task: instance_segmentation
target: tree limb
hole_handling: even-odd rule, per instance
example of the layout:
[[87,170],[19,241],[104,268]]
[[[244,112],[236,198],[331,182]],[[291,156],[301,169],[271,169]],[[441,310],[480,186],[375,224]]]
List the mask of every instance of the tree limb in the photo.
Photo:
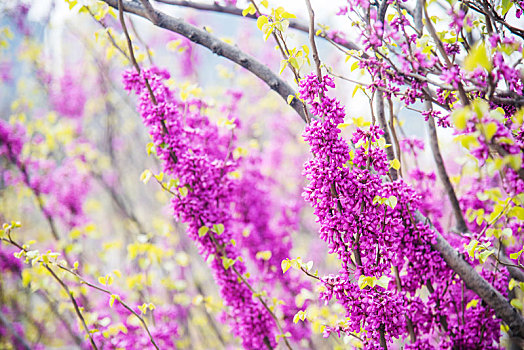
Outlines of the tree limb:
[[[234,6],[223,6],[216,3],[210,4],[205,4],[192,1],[182,0],[154,0],[157,2],[172,5],[183,7],[191,8],[203,11],[205,11],[221,13],[244,17],[256,20],[258,16],[249,14],[245,16],[242,15],[242,9],[238,8]],[[296,29],[305,33],[309,33],[309,29],[307,24],[294,19],[289,19],[289,27]],[[337,44],[349,50],[355,50],[360,51],[361,49],[354,43],[349,41],[345,41],[345,42]],[[319,37],[326,39],[325,35],[320,34]]]
[[[198,44],[207,48],[217,55],[224,57],[243,67],[258,77],[277,93],[286,101],[289,95],[295,95],[295,91],[290,85],[277,75],[268,67],[242,51],[236,47],[226,43],[204,30],[200,29],[185,22],[181,19],[170,16],[162,12],[153,9],[153,14],[137,2],[122,1],[123,11],[134,14],[149,20],[150,16],[156,16],[156,26],[166,29],[179,34]],[[301,117],[306,122],[306,116],[301,102],[295,98],[289,103]],[[113,8],[118,9],[118,0],[102,0]]]
[[[432,226],[436,233],[436,242],[432,244],[432,247],[439,252],[446,263],[454,272],[456,272],[465,283],[468,288],[472,290],[478,295],[495,311],[496,316],[503,320],[510,328],[511,336],[517,336],[524,339],[524,319],[512,305],[508,302],[504,296],[482,277],[478,274],[476,270],[466,261],[460,255],[434,227]],[[416,219],[421,222],[425,219],[423,215],[417,212]]]

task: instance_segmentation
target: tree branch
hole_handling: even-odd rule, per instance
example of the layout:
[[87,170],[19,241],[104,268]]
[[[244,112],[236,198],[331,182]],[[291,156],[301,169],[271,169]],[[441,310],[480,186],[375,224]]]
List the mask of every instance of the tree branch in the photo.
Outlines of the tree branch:
[[[183,7],[191,8],[203,11],[215,12],[220,13],[244,17],[257,20],[258,16],[249,14],[245,16],[242,15],[242,9],[238,8],[234,6],[223,6],[216,3],[210,4],[205,4],[191,1],[183,0],[156,0],[156,2],[172,5]],[[305,33],[309,33],[309,29],[307,24],[294,19],[289,19],[289,27],[296,29]],[[361,51],[360,47],[354,43],[349,41],[345,41],[345,42],[337,44],[349,50],[354,50]],[[320,37],[327,40],[326,36],[321,34]]]
[[[295,92],[290,85],[277,75],[268,67],[242,51],[236,47],[226,43],[204,30],[200,29],[185,22],[181,19],[170,16],[162,12],[152,9],[153,13],[157,20],[156,26],[166,29],[179,34],[198,44],[207,48],[217,55],[224,57],[243,67],[258,77],[277,93],[286,101],[289,95],[295,95]],[[123,11],[134,14],[149,20],[151,14],[144,7],[137,3],[126,1],[122,1]],[[298,99],[293,99],[290,104],[301,117],[306,122],[306,116],[301,103]],[[118,0],[102,0],[115,9],[118,9]]]
[[308,32],[309,36],[309,40],[312,50],[312,54],[315,64],[319,81],[322,82],[321,63],[315,41],[315,24],[314,20],[315,16],[314,11],[311,5],[310,0],[306,0],[306,4],[307,6],[310,19]]
[[[432,245],[433,249],[439,251],[446,264],[455,272],[459,275],[469,289],[473,290],[485,302],[495,311],[496,316],[503,320],[509,327],[512,336],[517,336],[524,339],[524,319],[512,305],[506,300],[504,296],[482,277],[478,273],[447,241],[434,227],[431,223],[431,227],[436,233],[436,241]],[[425,222],[425,217],[418,211],[415,217],[418,222]]]

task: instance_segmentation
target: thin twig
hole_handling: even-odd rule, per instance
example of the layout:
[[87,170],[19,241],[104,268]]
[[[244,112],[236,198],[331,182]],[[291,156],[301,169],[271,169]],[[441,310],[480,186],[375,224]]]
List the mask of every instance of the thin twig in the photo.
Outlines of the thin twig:
[[321,62],[319,56],[317,48],[315,41],[315,24],[314,20],[315,16],[314,11],[311,5],[310,0],[305,0],[308,10],[310,20],[309,25],[309,40],[312,50],[312,55],[316,66],[318,81],[322,82]]
[[[433,117],[429,115],[427,125],[430,145],[437,170],[440,179],[443,184],[452,207],[456,222],[457,228],[461,233],[467,230],[467,225],[462,212],[457,196],[445,167],[438,142],[438,137],[435,122]],[[426,110],[431,111],[432,107],[431,102],[426,101]]]

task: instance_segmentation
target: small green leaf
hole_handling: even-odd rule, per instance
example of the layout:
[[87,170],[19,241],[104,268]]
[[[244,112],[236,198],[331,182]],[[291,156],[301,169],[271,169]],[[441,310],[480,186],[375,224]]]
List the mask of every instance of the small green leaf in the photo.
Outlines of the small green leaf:
[[155,147],[153,142],[149,142],[146,146],[147,154],[149,155],[155,151],[155,150],[154,146]]
[[291,19],[295,19],[297,18],[296,15],[292,14],[288,12],[284,12],[283,14],[282,12],[282,18]]
[[486,134],[486,138],[488,141],[492,141],[491,140],[497,131],[497,127],[496,123],[492,122],[489,123],[483,126]]
[[181,196],[184,197],[188,195],[188,188],[184,186],[183,187],[179,187],[179,189],[178,189]]
[[224,225],[222,224],[214,224],[213,227],[213,231],[217,233],[217,235],[221,235],[224,231]]
[[363,289],[368,286],[373,287],[375,286],[377,278],[373,276],[370,276],[360,275],[358,281],[358,285],[360,289]]
[[519,259],[519,258],[523,252],[523,250],[520,250],[520,251],[510,254],[510,258],[515,260]]
[[199,228],[198,233],[199,237],[204,237],[202,236],[206,235],[209,230],[210,229],[206,226],[203,226]]
[[246,15],[250,14],[252,15],[256,13],[256,10],[253,4],[251,2],[248,7],[242,11],[242,16],[246,16]]
[[235,264],[236,260],[231,259],[226,257],[222,257],[222,262],[224,269],[228,270],[229,268]]
[[399,160],[397,159],[393,159],[390,163],[390,165],[393,169],[398,170],[399,170],[401,165]]
[[502,6],[502,16],[506,15],[506,14],[511,8],[513,6],[513,2],[510,0],[502,0],[501,4]]
[[491,71],[492,67],[492,64],[489,57],[485,44],[482,42],[473,47],[466,58],[464,60],[464,68],[468,71],[474,71],[476,68],[481,67],[487,70],[487,71]]
[[509,211],[508,209],[508,216],[512,217],[516,217],[519,220],[524,220],[524,209],[523,207],[515,206],[516,207],[512,207]]
[[488,249],[486,249],[479,254],[478,258],[480,263],[484,263],[490,255],[492,255],[494,252]]
[[313,265],[313,261],[310,261],[307,263],[306,264],[307,271],[310,271],[312,269]]
[[387,198],[385,202],[386,204],[387,205],[393,209],[395,208],[398,202],[397,198],[395,196],[391,196]]
[[474,239],[470,241],[465,247],[467,251],[470,258],[474,258],[474,254],[479,243],[480,242]]
[[147,184],[153,175],[151,171],[148,169],[147,169],[143,171],[140,177],[140,180],[145,184]]
[[290,259],[286,259],[281,262],[281,267],[284,275],[291,267],[291,262],[288,260]]
[[512,306],[520,310],[522,310],[523,309],[523,305],[521,301],[518,299],[512,299],[511,302],[510,302]]
[[285,60],[282,60],[280,64],[280,68],[279,75],[281,75],[287,66],[287,60],[283,59]]
[[109,304],[111,308],[113,307],[115,300],[119,300],[119,296],[115,294],[111,294],[110,299],[110,300]]
[[262,30],[262,27],[266,24],[268,23],[268,18],[265,16],[259,16],[257,20],[257,28],[258,26],[259,30]]
[[465,108],[459,108],[461,109],[457,109],[452,112],[452,119],[454,123],[456,128],[459,130],[464,130],[466,127],[468,110]]
[[306,319],[307,315],[307,311],[305,311],[299,310],[295,315],[293,319],[293,321],[295,324],[298,323],[299,320],[304,321]]
[[466,308],[467,309],[474,307],[476,307],[479,301],[478,299],[472,299],[471,301],[467,303]]

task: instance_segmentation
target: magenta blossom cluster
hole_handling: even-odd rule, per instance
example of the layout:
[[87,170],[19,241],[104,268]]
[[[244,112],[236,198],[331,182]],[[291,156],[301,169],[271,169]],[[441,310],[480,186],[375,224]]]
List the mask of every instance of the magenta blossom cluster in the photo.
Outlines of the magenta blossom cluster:
[[[330,251],[339,257],[341,268],[337,274],[322,278],[325,290],[320,297],[326,302],[336,299],[344,308],[346,320],[341,326],[326,329],[326,335],[331,332],[344,333],[350,336],[359,333],[366,349],[380,349],[384,343],[392,343],[396,338],[404,341],[409,349],[453,348],[453,344],[462,343],[467,348],[474,343],[484,348],[493,348],[500,323],[490,308],[483,305],[457,313],[454,309],[455,297],[461,290],[460,281],[446,265],[438,252],[432,249],[436,234],[427,223],[418,222],[415,217],[417,211],[431,212],[433,208],[421,206],[421,196],[402,180],[388,181],[388,165],[385,153],[377,141],[384,133],[377,127],[372,125],[368,131],[359,129],[354,133],[352,141],[356,148],[351,154],[349,145],[340,135],[339,124],[343,122],[345,114],[343,106],[336,99],[326,96],[327,88],[334,85],[330,77],[326,76],[321,81],[314,75],[309,75],[300,82],[300,97],[310,105],[312,113],[319,118],[307,126],[304,135],[315,157],[305,164],[305,174],[309,182],[303,196],[312,205],[320,227],[320,237],[327,242]],[[504,293],[505,277],[502,273],[485,270],[486,276],[496,276],[502,281],[494,286]],[[427,177],[434,182],[434,175],[414,174],[420,181]],[[469,302],[477,297],[472,291],[463,298]],[[464,242],[455,242],[461,248]],[[462,314],[469,320],[466,324]],[[438,218],[438,210],[434,216]]]
[[248,254],[259,272],[255,278],[270,288],[274,297],[277,291],[276,287],[279,283],[282,288],[277,295],[284,301],[283,310],[284,330],[290,332],[295,340],[299,341],[310,337],[310,333],[307,328],[296,325],[293,321],[294,315],[301,310],[295,306],[295,296],[299,294],[302,288],[307,288],[309,285],[298,278],[299,276],[290,273],[282,275],[281,262],[291,256],[292,242],[290,232],[290,227],[293,223],[286,224],[280,220],[276,223],[272,219],[274,214],[284,210],[271,198],[270,189],[271,181],[260,172],[261,158],[255,155],[245,158],[241,168],[242,175],[235,189],[234,206],[237,236],[242,248],[246,249]]
[[242,339],[243,346],[248,349],[258,349],[275,344],[273,319],[259,301],[254,299],[251,291],[239,276],[248,281],[245,264],[240,257],[238,248],[231,242],[234,236],[232,231],[233,221],[231,210],[235,184],[229,174],[238,168],[238,163],[232,156],[228,144],[235,141],[231,135],[220,135],[216,126],[205,116],[200,114],[202,103],[198,101],[182,102],[175,99],[174,95],[163,82],[170,77],[166,71],[153,67],[140,72],[130,71],[124,72],[124,84],[127,91],[135,90],[139,98],[138,109],[153,139],[158,155],[164,166],[164,172],[178,181],[172,203],[174,214],[183,222],[187,224],[187,234],[197,245],[200,254],[208,261],[221,294],[228,309],[227,318],[230,322],[234,334]]

